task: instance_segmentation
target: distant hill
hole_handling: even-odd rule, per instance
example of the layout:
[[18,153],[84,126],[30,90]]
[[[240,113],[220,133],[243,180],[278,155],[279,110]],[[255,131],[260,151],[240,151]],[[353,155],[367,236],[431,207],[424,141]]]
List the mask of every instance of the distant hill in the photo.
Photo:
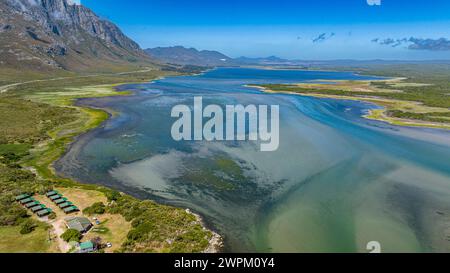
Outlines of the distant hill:
[[194,48],[186,48],[182,46],[175,46],[173,47],[159,47],[146,49],[145,52],[150,56],[164,63],[169,63],[183,65],[213,66],[225,66],[234,65],[233,59],[219,52],[215,51],[204,50],[200,51]]
[[265,66],[272,65],[295,65],[299,64],[299,61],[293,61],[273,56],[261,58],[251,58],[247,57],[231,58],[217,51],[205,50],[200,51],[194,48],[186,48],[182,46],[175,46],[171,47],[159,47],[146,49],[145,52],[153,58],[158,60],[163,63],[168,63],[172,64],[185,65],[210,66],[234,66],[257,65]]
[[287,69],[336,69],[340,67],[344,67],[363,68],[368,66],[379,65],[412,64],[439,63],[448,64],[450,60],[432,60],[428,61],[400,60],[381,60],[377,59],[371,60],[356,60],[348,59],[326,60],[312,60],[286,59],[275,56],[253,58],[244,56],[236,58],[231,58],[221,52],[208,50],[204,50],[200,51],[194,48],[188,48],[181,46],[175,46],[171,47],[157,47],[144,50],[150,57],[162,63],[192,66],[243,66],[269,66],[274,68]]
[[81,5],[75,4],[69,0],[0,0],[0,67],[23,69],[47,70],[62,69],[73,71],[83,71],[91,69],[97,70],[102,69],[112,70],[122,66],[135,66],[145,62],[150,64],[151,60],[139,46],[139,45],[123,34],[117,26],[107,20],[101,19],[89,9]]
[[292,62],[292,61],[274,56],[268,56],[270,57],[257,58],[241,57],[234,59],[237,63],[241,64],[252,65],[272,65],[287,64]]

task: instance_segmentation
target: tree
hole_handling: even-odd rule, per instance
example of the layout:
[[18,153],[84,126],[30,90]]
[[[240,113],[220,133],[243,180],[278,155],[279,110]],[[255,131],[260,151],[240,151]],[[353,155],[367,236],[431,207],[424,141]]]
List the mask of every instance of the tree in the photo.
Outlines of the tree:
[[117,201],[121,196],[121,194],[117,191],[116,191],[110,190],[112,191],[107,191],[105,194],[109,202],[110,201]]
[[92,205],[93,206],[88,207],[83,210],[83,213],[88,215],[97,214],[104,214],[106,210],[106,209],[105,205],[101,202],[97,202]]
[[52,220],[56,219],[56,214],[53,212],[48,215],[48,219]]
[[36,227],[37,226],[33,220],[29,219],[27,219],[22,225],[20,232],[22,234],[28,234],[32,232]]
[[103,248],[102,239],[100,237],[96,237],[91,240],[91,241],[94,245],[94,247],[97,251],[98,250]]
[[80,232],[78,230],[72,229],[67,229],[61,236],[61,237],[64,241],[69,242],[74,241],[79,242],[82,236]]

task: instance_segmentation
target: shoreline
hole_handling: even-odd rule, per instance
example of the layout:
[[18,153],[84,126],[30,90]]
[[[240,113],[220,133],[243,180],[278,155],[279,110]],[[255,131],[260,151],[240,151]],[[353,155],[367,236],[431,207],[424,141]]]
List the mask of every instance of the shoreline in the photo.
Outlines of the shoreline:
[[[224,243],[223,245],[224,240],[222,236],[216,232],[215,232],[214,228],[208,227],[200,214],[193,212],[189,208],[170,205],[173,207],[176,207],[184,209],[189,213],[195,216],[201,224],[204,229],[209,231],[212,233],[212,237],[209,241],[209,245],[204,252],[207,253],[215,253],[223,251]],[[329,96],[318,94],[301,94],[293,92],[283,92],[284,93],[298,95],[308,96],[320,98],[345,99],[349,99],[353,100],[370,102],[379,105],[369,99],[365,100],[360,98],[343,97],[335,96]],[[94,130],[115,116],[117,113],[107,108],[87,106],[88,105],[79,105],[79,107],[85,107],[94,109],[107,112],[108,113],[108,117],[100,123],[97,127],[93,128]],[[139,91],[134,90],[134,91],[127,90],[123,91],[117,90],[119,88],[125,85],[134,84],[141,84],[137,83],[129,82],[131,83],[126,83],[116,84],[110,87],[115,92],[120,93],[117,95],[123,95],[122,92],[128,92],[127,96],[131,96]],[[395,78],[377,79],[373,81],[400,81],[406,79],[402,77],[393,77]],[[372,111],[378,111],[376,110],[369,110],[369,114],[365,115],[364,118],[382,121],[387,121],[380,118],[372,118],[369,116],[373,115]],[[283,93],[279,92],[268,90],[266,88],[246,85],[248,87],[257,88],[267,93]],[[206,71],[188,76],[194,76],[201,75],[209,71],[211,71],[218,68],[213,68]],[[158,77],[158,78],[146,83],[151,83],[166,77]],[[78,103],[84,99],[90,99],[88,98],[80,98],[75,101]],[[329,82],[339,82],[339,80],[334,81],[332,80]],[[322,80],[315,80],[316,82],[320,82]],[[76,139],[70,144],[72,145],[76,140]],[[68,152],[70,147],[65,151]],[[384,112],[386,110],[380,110]],[[402,126],[408,126],[407,124]],[[150,200],[156,201],[154,200],[150,198]]]
[[[176,208],[184,209],[186,213],[190,214],[196,217],[197,221],[201,224],[203,230],[210,232],[212,235],[208,245],[202,253],[218,253],[222,252],[224,246],[223,241],[223,237],[214,230],[206,225],[204,220],[202,216],[198,213],[192,212],[190,208],[168,205],[168,206]],[[72,146],[76,142],[78,138],[90,132],[99,128],[104,124],[114,117],[119,114],[119,113],[109,108],[95,107],[86,105],[82,105],[81,101],[85,99],[100,99],[103,97],[82,97],[75,100],[72,106],[91,109],[105,112],[108,116],[103,120],[95,127],[90,130],[78,135],[74,139],[65,150],[64,154],[59,157],[58,160],[68,153]],[[141,82],[136,82],[122,83],[110,85],[111,91],[118,93],[117,95],[113,95],[104,97],[102,98],[121,96],[131,96],[135,95],[139,91],[133,90],[120,91],[116,89],[125,85],[138,84],[150,84],[156,81],[166,78],[166,76],[162,76],[155,79],[149,81]],[[143,201],[148,200],[159,203],[158,201],[150,199],[138,199]],[[52,169],[57,176],[59,176],[53,167],[53,165],[56,161],[52,162]],[[200,73],[188,76],[202,75],[208,71],[205,71]],[[86,184],[75,180],[70,178],[68,179],[74,180],[75,183]],[[103,187],[109,188],[111,187],[100,185]],[[209,71],[214,69],[208,69]],[[128,195],[128,193],[124,193]]]
[[364,71],[357,71],[349,69],[345,69],[341,70],[336,68],[336,69],[330,68],[332,69],[318,68],[303,68],[287,67],[265,66],[250,65],[248,66],[239,66],[237,67],[246,68],[260,69],[267,70],[292,71],[316,72],[335,72],[339,73],[342,72],[347,73],[351,73],[355,75],[364,76],[377,77],[382,78],[386,78],[384,79],[374,79],[370,81],[387,81],[393,79],[409,79],[405,77],[394,77],[377,75],[369,74],[368,72]]
[[[144,84],[153,82],[164,78],[167,76],[160,76],[150,80],[135,81],[109,84],[94,85],[96,84],[82,86],[75,89],[81,92],[81,96],[77,94],[77,91],[73,91],[74,95],[65,97],[64,93],[60,98],[57,94],[55,99],[49,99],[39,93],[33,94],[24,99],[34,99],[38,101],[61,107],[75,108],[81,112],[75,122],[51,129],[48,133],[51,139],[37,145],[33,150],[34,158],[23,163],[25,167],[42,179],[47,179],[54,182],[55,187],[60,186],[66,186],[80,189],[81,190],[95,190],[100,192],[107,191],[114,191],[114,188],[99,184],[84,183],[72,178],[65,177],[55,170],[54,164],[72,149],[73,145],[78,141],[80,137],[99,128],[109,120],[115,117],[118,113],[111,109],[99,107],[94,107],[82,104],[81,101],[85,99],[93,99],[123,96],[131,96],[138,91],[118,90],[119,87],[131,84]],[[211,234],[208,244],[203,251],[209,253],[217,253],[222,251],[223,247],[223,238],[211,228],[207,227],[201,216],[191,212],[187,212],[185,207],[180,207],[163,204],[155,200],[148,198],[143,199],[134,197],[126,193],[122,193],[142,202],[148,200],[162,206],[170,207],[174,209],[181,209],[194,216],[204,231]],[[60,133],[67,129],[67,127],[74,131],[68,135],[60,136]],[[50,159],[41,163],[42,158],[50,153]],[[82,94],[85,89],[89,90]],[[55,147],[55,143],[59,144]]]
[[[121,113],[117,112],[110,108],[97,106],[93,103],[84,105],[83,100],[91,100],[104,99],[125,96],[132,96],[141,91],[137,90],[127,90],[121,91],[116,89],[125,85],[136,84],[149,84],[167,77],[160,77],[149,82],[133,83],[126,83],[111,85],[109,85],[113,91],[119,95],[115,95],[100,97],[85,97],[74,100],[73,106],[80,108],[87,108],[105,112],[109,116],[101,122],[98,126],[88,131],[76,136],[73,141],[69,143],[64,153],[57,160],[52,163],[52,169],[56,175],[63,178],[72,180],[77,184],[99,186],[115,190],[111,186],[100,183],[96,183],[84,182],[65,176],[64,173],[59,172],[53,167],[56,162],[69,152],[80,138],[94,130],[101,128],[101,126]],[[159,204],[181,209],[194,216],[198,219],[197,220],[205,231],[211,232],[212,236],[209,241],[210,243],[208,246],[202,253],[221,253],[224,249],[224,239],[215,228],[213,225],[208,224],[203,215],[191,208],[186,207],[163,202],[161,202],[162,199],[138,196],[140,194],[133,194],[125,189],[119,191],[140,200],[150,200]],[[146,158],[141,158],[131,162],[139,161]]]
[[[82,100],[91,99],[97,99],[121,96],[132,96],[140,91],[132,90],[120,91],[116,89],[122,86],[133,84],[150,84],[158,80],[166,78],[166,76],[163,77],[159,77],[148,82],[130,83],[124,83],[111,85],[111,90],[119,94],[115,96],[97,97],[89,97],[79,98],[75,100],[73,106],[81,108],[87,108],[102,111],[108,114],[108,117],[99,123],[99,125],[94,128],[75,137],[75,138],[69,145],[64,153],[58,160],[62,158],[70,150],[77,140],[77,139],[90,132],[97,129],[114,117],[119,114],[119,113],[109,108],[95,107],[91,105],[86,105],[82,104]],[[204,230],[210,232],[212,235],[208,245],[202,253],[221,253],[224,248],[224,238],[214,228],[207,225],[202,215],[194,211],[190,208],[173,205],[162,204],[163,205],[183,209],[187,213],[193,215],[201,225]],[[93,185],[98,185],[103,187],[110,188],[101,184],[84,183],[71,178],[67,178],[75,181],[75,183]],[[142,198],[133,197],[143,201],[150,200],[159,204],[161,203],[154,199],[148,198],[140,199]],[[52,169],[57,176],[61,176],[53,167]],[[208,72],[206,71],[198,74],[190,75],[188,76],[196,76]],[[216,68],[207,70],[210,72]],[[131,194],[124,192],[126,194],[132,196]]]
[[[389,124],[397,126],[435,129],[450,130],[450,125],[434,122],[423,121],[412,119],[405,119],[387,116],[386,113],[388,110],[389,105],[396,102],[420,105],[421,104],[417,102],[396,100],[377,97],[364,97],[337,95],[330,95],[318,93],[305,93],[290,91],[275,91],[262,86],[254,85],[244,85],[245,87],[258,89],[262,92],[270,94],[283,94],[319,98],[326,98],[340,100],[350,100],[371,103],[383,109],[368,109],[368,114],[361,116],[369,120],[374,120],[388,123]],[[386,80],[374,80],[377,81],[397,81],[405,79],[404,77],[397,77]],[[338,80],[330,82],[340,82]]]
[[[89,111],[106,113],[106,116],[100,117],[90,116],[90,119],[95,125],[83,132],[74,136],[67,146],[64,149],[64,153],[57,158],[49,167],[57,177],[61,177],[55,171],[52,164],[58,160],[71,149],[72,145],[76,142],[78,138],[85,134],[102,126],[106,122],[115,116],[117,113],[107,108],[98,107],[93,107],[89,105],[77,105],[81,100],[92,98],[92,99],[122,96],[131,96],[139,91],[137,90],[132,91],[124,89],[123,91],[117,89],[123,86],[133,84],[149,83],[166,78],[164,77],[158,77],[150,81],[134,82],[129,82],[95,86],[90,87],[100,87],[104,88],[106,87],[110,90],[112,94],[107,95],[79,97],[72,100],[70,104],[66,105],[66,107],[74,107],[82,110],[83,111],[87,109]],[[188,208],[187,210],[197,218],[204,230],[211,232],[212,236],[207,247],[203,250],[208,253],[214,253],[223,251],[223,238],[211,228],[207,227],[204,220],[199,214],[193,213]],[[280,92],[269,90],[263,87],[245,85],[248,87],[257,88],[267,93],[282,93],[315,97],[323,97],[337,99],[349,99],[361,101],[366,101],[361,98],[344,97],[315,94],[304,94],[293,92]],[[84,185],[86,184],[70,178],[76,186],[78,184]],[[89,183],[88,185],[106,187],[104,188],[114,189],[107,186],[102,186],[102,184],[93,184]],[[143,199],[139,198],[139,200],[151,200],[160,204],[162,203],[154,200],[155,199],[147,198]],[[171,207],[184,209],[187,207],[183,207],[168,205]],[[369,118],[367,114],[364,118]],[[396,78],[398,80],[404,78]],[[394,78],[389,80],[396,80]],[[367,101],[373,103],[373,101]]]
[[212,237],[209,241],[209,245],[208,246],[202,253],[220,253],[223,251],[224,247],[224,240],[222,236],[213,230],[212,229],[208,229],[203,217],[199,214],[195,212],[188,208],[187,209],[186,207],[185,212],[192,215],[196,217],[197,221],[202,225],[204,230],[207,230],[212,233]]
[[[149,84],[167,77],[160,77],[149,82],[131,83],[124,83],[111,85],[111,90],[119,94],[115,96],[97,97],[89,97],[79,98],[75,100],[73,106],[81,108],[87,108],[102,111],[108,114],[107,118],[100,122],[98,126],[75,137],[75,138],[67,147],[63,155],[56,160],[60,160],[73,146],[78,139],[84,135],[89,133],[93,130],[100,128],[104,124],[119,114],[120,113],[108,108],[97,107],[90,105],[86,105],[82,103],[83,100],[94,99],[122,96],[132,96],[138,92],[137,90],[132,90],[120,91],[116,88],[126,85],[135,84]],[[158,200],[150,198],[143,198],[133,197],[143,201],[150,200],[159,204],[176,208],[183,209],[187,213],[193,215],[201,225],[204,230],[210,232],[212,235],[210,240],[209,238],[209,244],[202,253],[221,253],[224,248],[224,239],[214,228],[207,225],[202,215],[194,211],[190,208],[167,204],[162,204]],[[80,182],[72,178],[68,178],[57,172],[53,167],[55,160],[52,164],[52,169],[57,176],[72,180],[76,183],[86,185],[90,185],[99,186],[112,189],[111,187],[100,184]],[[125,192],[122,193],[132,196],[132,194]]]

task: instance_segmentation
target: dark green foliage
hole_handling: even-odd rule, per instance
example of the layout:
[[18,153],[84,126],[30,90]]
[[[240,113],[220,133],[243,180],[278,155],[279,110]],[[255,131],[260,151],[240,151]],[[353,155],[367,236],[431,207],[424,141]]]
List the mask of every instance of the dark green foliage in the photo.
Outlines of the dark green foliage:
[[27,170],[12,168],[8,166],[2,166],[0,163],[0,226],[9,226],[18,225],[22,223],[24,219],[28,218],[27,210],[17,203],[14,199],[15,196],[25,193],[31,194],[47,192],[45,191],[50,188],[50,182],[46,181],[38,180],[32,172]]
[[62,239],[67,242],[75,241],[76,242],[80,242],[80,240],[82,237],[81,233],[78,231],[74,229],[69,229],[65,231],[61,236]]
[[126,242],[122,245],[122,251],[127,252],[135,251],[144,252],[151,251],[174,252],[198,252],[203,250],[208,244],[211,233],[203,228],[194,215],[186,213],[184,210],[157,204],[148,200],[144,201],[140,201],[129,196],[123,195],[107,209],[109,213],[120,213],[127,221],[131,221],[132,228],[128,234]]
[[28,219],[24,221],[21,227],[20,232],[22,234],[27,234],[33,232],[37,225],[32,219]]
[[93,242],[94,248],[95,249],[99,250],[103,248],[104,244],[103,246],[102,238],[100,237],[96,237],[92,239],[91,240],[92,244]]
[[109,190],[105,192],[105,194],[109,202],[118,200],[121,196],[121,194],[117,191],[111,190]]
[[24,157],[29,155],[28,148],[29,150],[30,146],[25,144],[0,144],[0,163],[7,164],[12,165],[10,166],[15,166],[15,168],[19,168],[19,164],[15,164],[18,162]]
[[187,244],[188,245],[197,245],[200,247],[195,251],[200,251],[208,246],[209,241],[208,240],[204,235],[204,231],[201,226],[198,225],[193,228],[187,232],[183,233],[176,237],[176,238],[172,244],[172,248],[170,251],[174,253],[178,253],[183,252],[183,249],[185,249]]
[[48,215],[48,219],[51,220],[56,219],[56,214],[53,212]]
[[428,121],[435,122],[450,122],[450,112],[444,113],[439,112],[433,113],[419,113],[405,112],[397,110],[391,110],[386,112],[390,116],[399,118],[412,119]]
[[14,226],[19,224],[29,217],[26,210],[17,204],[13,203],[11,205],[11,201],[8,197],[1,196],[0,203],[0,226]]
[[92,205],[93,206],[88,207],[83,210],[83,213],[87,215],[100,214],[104,214],[106,210],[106,209],[105,205],[101,202],[97,202]]
[[7,162],[14,162],[18,161],[21,157],[12,152],[6,152],[8,153],[4,153],[0,155],[2,156],[4,161]]

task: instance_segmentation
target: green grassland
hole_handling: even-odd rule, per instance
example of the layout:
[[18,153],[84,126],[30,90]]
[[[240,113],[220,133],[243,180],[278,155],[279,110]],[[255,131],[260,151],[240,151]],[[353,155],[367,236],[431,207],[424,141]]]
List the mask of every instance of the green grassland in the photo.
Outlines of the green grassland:
[[48,227],[41,223],[32,233],[26,234],[20,234],[20,227],[16,226],[0,226],[0,253],[44,253],[55,252],[56,250],[48,239]]
[[[53,251],[47,241],[48,234],[47,227],[33,219],[23,207],[14,202],[14,196],[24,193],[42,194],[55,187],[71,187],[86,190],[96,190],[107,196],[115,205],[107,207],[108,212],[123,215],[128,221],[132,221],[132,227],[121,250],[128,252],[200,252],[208,246],[212,233],[202,227],[195,217],[181,209],[157,204],[150,201],[141,201],[127,195],[120,194],[102,186],[81,184],[69,179],[58,177],[52,168],[52,163],[60,157],[75,137],[96,127],[107,119],[109,114],[101,110],[74,106],[73,103],[77,98],[127,95],[129,92],[116,92],[113,87],[122,83],[144,82],[170,75],[180,75],[191,69],[151,69],[117,73],[89,75],[66,75],[62,78],[47,77],[46,81],[42,75],[34,76],[28,73],[14,75],[17,84],[0,94],[0,252],[44,252]],[[29,225],[31,220],[35,228],[28,234],[19,233],[25,225]],[[3,83],[12,84],[4,80]]]
[[340,88],[332,87],[328,84],[266,84],[257,86],[266,90],[274,92],[286,92],[297,93],[307,95],[316,95],[328,97],[348,99],[355,99],[373,102],[385,107],[384,111],[375,113],[367,117],[374,118],[383,120],[400,125],[407,125],[444,128],[450,128],[450,64],[430,65],[432,64],[410,65],[395,65],[359,67],[348,67],[336,69],[341,70],[355,70],[363,74],[393,77],[400,77],[404,79],[397,81],[372,81],[367,84],[367,90],[354,89],[346,88],[353,83],[349,80],[347,86]]
[[4,68],[0,68],[0,86],[12,84],[19,82],[34,80],[41,80],[60,77],[72,77],[77,75],[72,72],[61,70],[44,73],[34,70],[19,70],[10,68],[6,68],[2,67]]

